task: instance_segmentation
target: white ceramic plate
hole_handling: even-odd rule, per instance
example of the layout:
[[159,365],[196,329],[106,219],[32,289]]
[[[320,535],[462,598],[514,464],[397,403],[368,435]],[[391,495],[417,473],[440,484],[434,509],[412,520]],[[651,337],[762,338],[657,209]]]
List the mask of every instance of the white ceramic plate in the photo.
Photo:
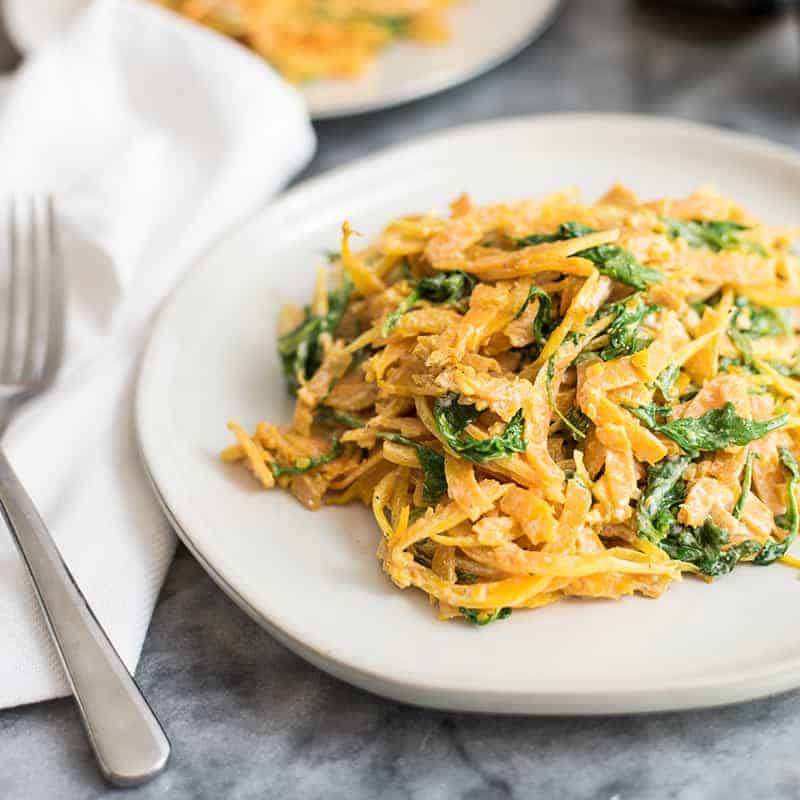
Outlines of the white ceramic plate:
[[647,197],[685,192],[710,181],[773,222],[800,220],[800,158],[792,152],[761,141],[683,122],[633,116],[565,115],[515,119],[449,131],[385,153],[300,185],[217,247],[191,273],[162,312],[143,362],[137,397],[138,432],[145,463],[181,537],[227,593],[275,636],[317,666],[353,684],[404,701],[449,709],[533,713],[604,713],[686,708],[743,700],[800,685],[800,629],[795,622],[800,580],[793,569],[744,567],[710,587],[691,578],[672,587],[661,600],[569,601],[535,611],[517,611],[510,620],[482,629],[437,621],[423,594],[415,590],[398,591],[383,574],[374,556],[379,535],[369,512],[356,508],[330,508],[311,514],[286,493],[260,491],[242,468],[219,463],[217,452],[230,441],[224,423],[234,417],[250,428],[260,419],[287,420],[291,412],[275,351],[275,318],[282,303],[307,301],[323,249],[337,247],[340,222],[346,218],[369,237],[396,214],[442,207],[465,189],[480,203],[540,194],[577,184],[592,198],[620,179]]
[[[307,99],[312,117],[316,119],[346,116],[384,108],[429,95],[453,86],[487,71],[515,54],[542,32],[552,17],[561,0],[462,0],[450,12],[452,35],[447,44],[431,47],[408,43],[399,43],[386,49],[363,77],[353,81],[327,80],[310,83],[300,89]],[[4,0],[4,13],[6,26],[15,44],[24,52],[37,48],[46,38],[66,24],[72,15],[91,0]]]

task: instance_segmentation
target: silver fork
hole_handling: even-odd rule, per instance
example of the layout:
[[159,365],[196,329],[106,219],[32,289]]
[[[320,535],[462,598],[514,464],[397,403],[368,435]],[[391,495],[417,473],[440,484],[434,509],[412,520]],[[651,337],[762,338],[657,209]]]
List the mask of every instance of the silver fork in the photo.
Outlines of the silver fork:
[[[137,785],[155,777],[166,765],[171,749],[164,731],[82,595],[31,500],[0,447],[0,509],[26,565],[51,634],[62,661],[92,747],[103,775],[113,784],[125,786]],[[50,387],[62,360],[65,322],[65,278],[57,241],[52,198],[39,202],[30,197],[26,203],[10,200],[8,215],[8,255],[9,267],[6,336],[0,368],[0,436],[20,406]],[[22,235],[21,210],[27,219],[26,233]]]

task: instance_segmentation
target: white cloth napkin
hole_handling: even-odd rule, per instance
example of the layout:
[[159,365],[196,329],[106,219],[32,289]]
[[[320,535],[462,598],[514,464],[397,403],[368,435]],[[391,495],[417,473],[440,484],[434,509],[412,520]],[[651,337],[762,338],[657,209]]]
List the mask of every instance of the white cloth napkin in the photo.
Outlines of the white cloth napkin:
[[[71,294],[67,357],[58,385],[22,414],[7,435],[8,454],[42,513],[79,585],[130,669],[135,667],[158,593],[174,551],[175,540],[152,495],[137,456],[132,417],[132,392],[138,361],[153,314],[185,268],[231,225],[279,189],[312,155],[315,140],[302,99],[267,66],[244,49],[160,9],[134,0],[99,0],[26,62],[11,86],[0,117],[0,191],[47,190],[54,193],[60,213]],[[0,534],[0,708],[65,695],[68,689],[16,551],[5,531]]]

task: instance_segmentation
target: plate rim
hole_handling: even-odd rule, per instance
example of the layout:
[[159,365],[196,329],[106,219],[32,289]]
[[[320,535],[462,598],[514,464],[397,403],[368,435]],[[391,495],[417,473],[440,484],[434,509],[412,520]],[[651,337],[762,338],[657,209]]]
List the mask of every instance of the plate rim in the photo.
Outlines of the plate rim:
[[567,123],[636,125],[698,135],[792,164],[800,170],[800,154],[789,147],[752,135],[674,117],[632,113],[571,112],[513,116],[440,130],[382,150],[300,182],[269,205],[237,224],[189,267],[161,305],[145,345],[136,380],[134,404],[134,420],[136,439],[141,461],[156,496],[172,526],[192,554],[221,589],[257,623],[296,654],[335,677],[379,695],[410,704],[455,711],[523,714],[602,714],[635,713],[702,708],[741,702],[782,692],[800,685],[800,654],[768,665],[760,665],[714,676],[688,676],[671,685],[663,680],[648,685],[645,679],[631,689],[596,681],[582,683],[582,693],[541,684],[535,689],[462,689],[442,686],[435,682],[411,683],[349,663],[305,643],[253,605],[213,566],[175,513],[148,457],[145,412],[147,383],[158,340],[183,287],[199,273],[212,252],[224,246],[256,221],[280,215],[308,196],[325,197],[327,188],[334,189],[343,181],[358,185],[358,175],[380,170],[385,163],[413,157],[416,151],[461,137],[519,126],[563,124]]
[[[537,691],[508,689],[502,690],[485,689],[479,699],[473,690],[444,690],[438,686],[427,687],[425,691],[377,672],[348,664],[329,654],[321,652],[279,627],[252,605],[213,567],[177,520],[151,473],[140,445],[138,454],[150,486],[164,514],[183,544],[217,586],[251,619],[293,653],[334,678],[380,697],[418,707],[444,711],[489,714],[534,716],[611,716],[621,714],[644,714],[719,707],[763,698],[790,691],[798,686],[795,666],[787,666],[769,674],[770,683],[755,691],[748,688],[760,673],[756,669],[721,682],[717,679],[696,680],[692,687],[659,685],[658,691],[666,696],[669,691],[682,691],[686,699],[680,702],[671,701],[655,702],[648,695],[654,689],[646,686],[626,691],[616,686],[600,686],[582,693],[553,688],[543,688]],[[724,690],[724,694],[712,699],[703,695],[710,687]]]

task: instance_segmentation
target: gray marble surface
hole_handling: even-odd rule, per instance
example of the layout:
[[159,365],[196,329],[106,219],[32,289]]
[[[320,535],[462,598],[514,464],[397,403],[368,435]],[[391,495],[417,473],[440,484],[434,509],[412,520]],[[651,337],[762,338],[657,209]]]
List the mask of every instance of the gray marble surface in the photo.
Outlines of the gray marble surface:
[[[170,769],[149,786],[124,792],[125,798],[313,798],[449,800],[475,798],[596,798],[600,800],[800,798],[800,766],[795,753],[800,733],[800,692],[717,710],[635,717],[534,719],[466,716],[413,709],[369,695],[330,678],[297,658],[259,629],[224,596],[184,550],[180,550],[159,600],[137,676],[165,724],[175,747]],[[800,47],[796,29],[788,17],[730,21],[662,11],[663,3],[636,3],[623,0],[570,0],[544,38],[504,66],[464,86],[425,101],[377,114],[319,125],[320,150],[305,175],[311,175],[428,131],[505,115],[563,110],[614,110],[676,115],[752,132],[796,146],[800,143]],[[104,786],[97,776],[71,700],[0,712],[0,798],[90,798],[124,796]],[[0,51],[0,67],[9,60]]]

